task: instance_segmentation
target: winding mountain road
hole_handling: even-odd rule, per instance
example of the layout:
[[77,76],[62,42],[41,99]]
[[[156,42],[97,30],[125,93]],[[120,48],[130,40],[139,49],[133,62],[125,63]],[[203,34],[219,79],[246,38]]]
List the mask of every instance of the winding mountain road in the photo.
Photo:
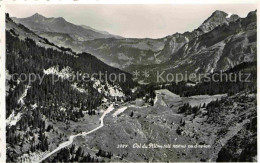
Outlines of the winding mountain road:
[[62,149],[72,144],[74,139],[75,138],[81,136],[85,136],[90,134],[98,130],[104,126],[104,121],[103,121],[106,115],[111,112],[111,111],[115,109],[114,108],[113,104],[112,104],[107,108],[109,109],[105,110],[100,119],[100,126],[99,126],[92,130],[87,132],[83,132],[75,135],[72,135],[70,136],[68,141],[62,143],[54,150],[44,156],[38,161],[36,162],[41,162],[48,158],[49,157],[53,154]]
[[[98,130],[104,126],[104,119],[106,115],[115,109],[113,104],[112,104],[106,109],[108,110],[105,110],[100,119],[100,125],[92,130],[87,132],[83,132],[75,135],[71,135],[69,138],[69,140],[60,144],[59,145],[57,148],[43,156],[37,161],[35,162],[41,162],[43,161],[55,153],[64,148],[67,147],[73,143],[74,139],[75,138],[81,136],[85,136],[90,134]],[[128,108],[130,107],[134,107],[143,108],[135,105],[129,105],[131,106],[126,106],[119,109],[113,114],[113,117],[115,117],[123,112]],[[161,103],[165,104],[165,101],[161,98],[158,99],[158,95],[157,93],[156,99],[157,99],[155,103],[158,104],[156,103],[163,104]],[[160,93],[159,95],[161,96]],[[145,107],[147,107],[146,105]]]

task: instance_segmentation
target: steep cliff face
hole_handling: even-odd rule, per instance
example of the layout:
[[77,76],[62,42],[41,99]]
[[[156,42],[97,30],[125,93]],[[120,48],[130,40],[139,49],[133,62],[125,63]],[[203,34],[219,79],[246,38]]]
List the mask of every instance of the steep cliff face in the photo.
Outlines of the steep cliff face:
[[168,36],[163,50],[159,53],[158,57],[165,62],[155,63],[152,65],[132,65],[126,68],[125,70],[130,72],[146,70],[151,72],[151,76],[155,76],[156,72],[175,73],[211,73],[215,71],[225,71],[241,63],[256,61],[257,38],[256,23],[256,11],[252,11],[244,18],[240,18],[236,15],[232,15],[219,11],[215,11],[208,19],[204,21],[200,27],[191,32],[186,32],[182,34],[177,33],[171,36]]
[[193,39],[198,37],[202,35],[211,31],[217,27],[221,25],[227,24],[227,25],[232,22],[234,22],[239,19],[239,16],[237,15],[231,15],[226,13],[222,11],[217,10],[196,29],[191,32],[186,32],[182,34],[181,33],[177,33],[167,37],[167,42],[164,49],[161,52],[162,55],[161,55],[164,60],[165,61],[175,54],[186,44],[193,40]]
[[[200,35],[195,37],[187,43],[182,46],[176,53],[172,53],[172,56],[170,64],[177,66],[186,65],[186,67],[193,67],[190,69],[197,70],[196,72],[211,72],[219,70],[223,70],[224,71],[240,63],[245,62],[250,62],[256,60],[256,11],[254,12],[250,12],[246,18],[231,19],[236,21],[226,22],[225,20],[223,24],[216,27],[209,32]],[[206,23],[198,29],[210,29],[212,26],[205,26],[205,24],[210,24],[207,20]]]
[[[227,15],[222,12],[216,12],[197,29],[190,33],[178,34],[174,35],[162,51],[163,51],[171,58],[167,61],[161,64],[145,66],[133,66],[127,70],[130,70],[140,69],[139,70],[145,69],[153,71],[164,71],[174,73],[181,73],[185,72],[192,73],[211,73],[215,71],[225,71],[241,63],[256,61],[257,56],[256,53],[257,46],[256,15],[256,11],[252,11],[244,18],[239,18],[235,15],[228,18],[224,17]],[[215,28],[208,32],[207,31],[216,25]],[[219,25],[220,20],[224,21]],[[222,16],[219,19],[218,16]]]

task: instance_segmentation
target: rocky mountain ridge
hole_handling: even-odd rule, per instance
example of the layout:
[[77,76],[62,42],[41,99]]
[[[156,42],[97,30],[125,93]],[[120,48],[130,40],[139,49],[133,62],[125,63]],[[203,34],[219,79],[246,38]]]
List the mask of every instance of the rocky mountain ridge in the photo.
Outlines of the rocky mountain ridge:
[[[247,17],[241,19],[238,15],[232,14],[228,14],[222,11],[217,10],[196,29],[190,32],[178,33],[158,39],[151,39],[147,38],[143,39],[121,38],[100,38],[93,40],[83,41],[79,41],[73,37],[68,33],[63,33],[51,31],[47,32],[41,29],[48,25],[41,23],[42,28],[36,25],[40,23],[34,22],[35,25],[28,28],[32,28],[38,32],[40,36],[44,37],[58,45],[68,47],[77,52],[88,52],[94,55],[104,62],[111,66],[126,70],[131,73],[136,70],[142,70],[147,69],[153,71],[157,71],[182,72],[187,71],[191,73],[206,73],[220,70],[224,71],[236,65],[247,61],[251,62],[256,60],[256,11],[250,12]],[[21,23],[25,23],[23,19],[19,19]],[[40,15],[39,19],[43,19]],[[62,18],[58,18],[62,22]]]
[[[187,33],[176,35],[172,37],[174,41],[169,41],[169,44],[167,45],[168,49],[165,53],[169,54],[170,59],[162,64],[157,64],[145,66],[137,65],[128,68],[129,72],[136,70],[165,71],[165,72],[176,73],[188,72],[189,73],[211,73],[217,71],[225,71],[241,63],[246,62],[251,62],[256,61],[257,54],[256,51],[257,42],[256,39],[257,34],[256,25],[256,11],[248,13],[247,17],[244,18],[232,19],[236,21],[226,22],[217,26],[209,32],[196,35],[193,33],[197,33],[198,29],[191,33]],[[180,45],[176,49],[176,36],[181,40]],[[189,37],[185,36],[186,35],[190,36],[188,41],[184,41],[184,39]],[[203,28],[207,29],[206,28],[203,24]],[[205,22],[208,24],[208,21]]]
[[66,21],[63,17],[53,18],[55,17],[48,18],[43,16],[38,13],[26,18],[18,18],[14,17],[12,18],[16,23],[20,23],[31,29],[33,31],[37,33],[40,32],[56,32],[61,33],[68,34],[76,41],[84,41],[91,40],[99,38],[114,38],[112,37],[118,38],[122,38],[122,37],[110,34],[108,32],[100,31],[94,29],[86,26],[82,26],[76,25]]

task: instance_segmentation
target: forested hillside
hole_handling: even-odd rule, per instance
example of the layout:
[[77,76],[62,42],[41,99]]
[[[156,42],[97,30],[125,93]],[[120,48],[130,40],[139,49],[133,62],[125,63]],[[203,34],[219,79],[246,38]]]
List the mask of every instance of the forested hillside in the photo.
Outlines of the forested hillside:
[[[46,121],[61,122],[68,124],[72,121],[77,122],[80,118],[84,117],[85,113],[94,114],[97,107],[105,101],[125,100],[131,89],[135,85],[130,74],[109,66],[90,54],[85,53],[77,54],[68,49],[54,45],[47,40],[38,36],[22,25],[17,25],[7,16],[7,26],[6,37],[6,64],[7,86],[6,103],[7,131],[8,161],[17,161],[16,159],[26,152],[45,151],[49,149],[50,139],[45,133],[58,133],[52,139],[58,138],[63,139],[65,135],[48,123],[46,125]],[[98,79],[90,75],[101,72],[108,75],[113,74],[117,76],[124,74],[126,80],[113,79],[113,81],[107,80],[105,74]]]
[[196,82],[188,81],[189,85],[187,82],[174,83],[168,84],[162,87],[182,96],[204,95],[209,94],[207,95],[221,94],[228,93],[226,94],[232,95],[240,92],[246,90],[254,92],[256,92],[257,88],[256,89],[257,69],[256,62],[244,62],[226,71],[222,72],[218,71],[210,74],[207,74],[206,77],[203,77],[200,82]]

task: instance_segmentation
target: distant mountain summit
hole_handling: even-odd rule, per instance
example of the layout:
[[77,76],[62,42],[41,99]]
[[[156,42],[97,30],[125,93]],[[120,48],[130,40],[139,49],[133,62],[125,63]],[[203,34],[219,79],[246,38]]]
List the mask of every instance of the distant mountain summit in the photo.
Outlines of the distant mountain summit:
[[84,26],[76,25],[66,21],[65,19],[61,17],[56,18],[50,17],[52,18],[43,17],[45,16],[38,14],[40,13],[35,13],[35,14],[29,17],[25,18],[17,18],[13,17],[12,19],[17,23],[20,23],[24,25],[32,30],[37,33],[48,32],[62,33],[69,34],[74,40],[79,41],[84,41],[97,39],[104,38],[122,38],[122,37],[110,34],[110,33],[102,31],[99,31],[87,26]]
[[226,23],[233,22],[240,18],[238,15],[230,15],[222,11],[218,10],[216,10],[216,11],[212,13],[212,15],[201,24],[198,29],[202,31],[204,33],[211,31],[213,29],[218,26]]
[[35,13],[35,14],[31,16],[31,20],[35,20],[35,21],[39,20],[44,21],[42,20],[48,19],[38,13]]

